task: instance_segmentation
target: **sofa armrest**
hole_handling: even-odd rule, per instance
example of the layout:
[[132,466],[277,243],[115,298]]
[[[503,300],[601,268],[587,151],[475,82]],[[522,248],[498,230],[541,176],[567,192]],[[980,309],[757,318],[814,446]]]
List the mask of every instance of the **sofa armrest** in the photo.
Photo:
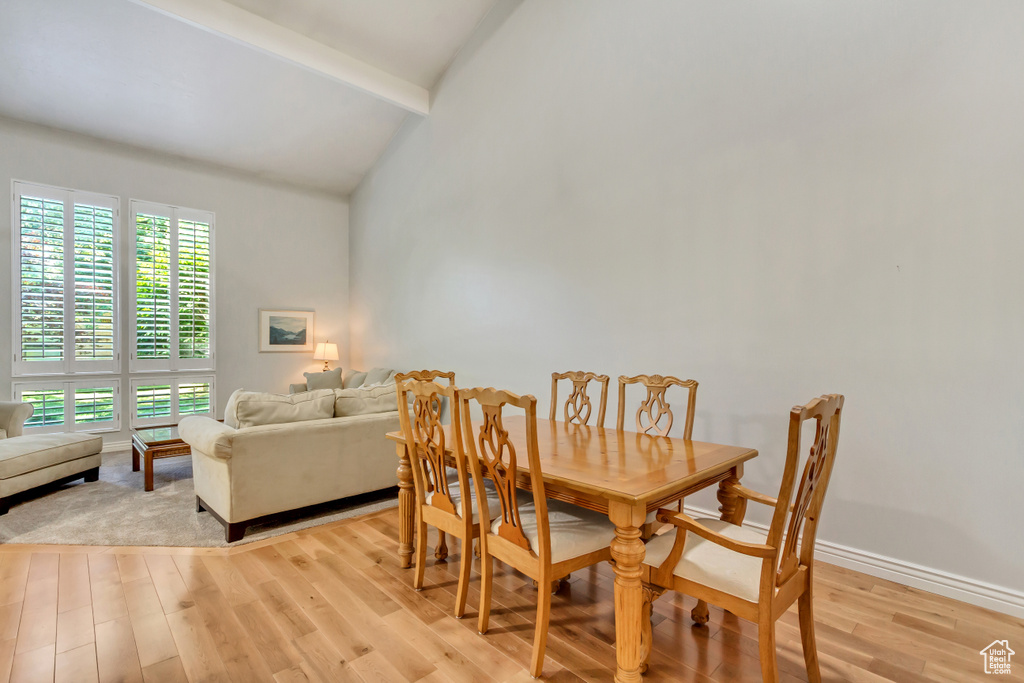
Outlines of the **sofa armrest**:
[[23,429],[25,421],[33,414],[34,408],[30,403],[6,401],[0,401],[0,429],[5,430],[8,437],[19,436],[23,434]]
[[179,435],[190,447],[212,457],[227,459],[231,457],[234,436],[237,430],[211,418],[203,416],[189,416],[182,419],[178,426]]

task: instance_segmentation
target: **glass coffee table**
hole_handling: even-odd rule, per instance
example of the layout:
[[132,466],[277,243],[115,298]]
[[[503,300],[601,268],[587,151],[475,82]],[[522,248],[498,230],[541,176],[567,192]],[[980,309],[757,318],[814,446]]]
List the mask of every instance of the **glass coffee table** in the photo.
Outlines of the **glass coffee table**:
[[148,492],[154,490],[153,477],[153,461],[157,459],[187,455],[191,453],[189,445],[181,440],[176,425],[156,427],[132,429],[132,469],[137,472],[140,468],[140,461],[144,461],[144,490]]

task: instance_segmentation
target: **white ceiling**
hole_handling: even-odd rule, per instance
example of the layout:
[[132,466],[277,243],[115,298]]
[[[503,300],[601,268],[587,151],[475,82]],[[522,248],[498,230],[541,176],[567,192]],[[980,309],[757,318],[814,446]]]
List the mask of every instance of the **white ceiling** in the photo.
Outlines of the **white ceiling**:
[[425,88],[431,88],[474,29],[494,4],[494,0],[300,0],[226,0],[232,4]]
[[[414,91],[432,86],[496,0],[231,0],[232,7],[218,0],[168,0],[164,5],[230,8],[229,21],[254,19],[247,38],[264,31],[275,40],[256,48],[241,39],[129,0],[1,0],[0,5],[0,115],[255,173],[267,178],[346,195],[355,188],[407,116],[419,116],[365,83],[398,84]],[[354,64],[370,73],[370,81],[346,80],[322,65],[334,61],[350,67]],[[267,44],[296,46],[298,50],[274,52]]]

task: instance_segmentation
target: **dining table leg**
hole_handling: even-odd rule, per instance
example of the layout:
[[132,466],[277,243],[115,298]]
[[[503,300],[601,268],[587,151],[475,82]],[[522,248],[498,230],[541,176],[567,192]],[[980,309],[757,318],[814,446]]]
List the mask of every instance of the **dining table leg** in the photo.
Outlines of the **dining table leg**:
[[[737,525],[741,524],[745,513],[745,501],[731,491],[731,484],[739,484],[743,473],[743,467],[742,463],[732,468],[728,477],[720,482],[717,497],[720,503],[719,511],[721,515],[720,519]],[[691,619],[697,624],[706,624],[709,620],[709,614],[707,603],[703,600],[698,600],[697,604],[691,611]]]
[[643,628],[644,604],[641,564],[645,556],[645,546],[641,538],[642,529],[646,516],[646,506],[612,502],[609,506],[609,517],[616,528],[616,535],[611,544],[611,552],[615,574],[614,591],[617,669],[615,679],[616,683],[637,683],[642,680],[642,668],[644,657],[642,637]]
[[411,464],[408,451],[404,443],[397,443],[396,450],[399,461],[397,473],[399,492],[399,551],[400,567],[407,568],[412,567],[415,516],[414,512],[415,495]]

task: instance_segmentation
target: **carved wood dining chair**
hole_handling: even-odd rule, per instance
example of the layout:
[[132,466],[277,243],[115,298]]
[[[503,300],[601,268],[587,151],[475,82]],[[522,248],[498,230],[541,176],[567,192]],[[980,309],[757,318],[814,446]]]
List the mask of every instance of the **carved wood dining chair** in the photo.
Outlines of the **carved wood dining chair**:
[[[538,584],[538,607],[530,674],[536,678],[542,673],[551,608],[550,583],[576,570],[610,559],[610,545],[615,535],[615,528],[604,515],[569,504],[546,499],[537,436],[536,399],[532,396],[521,396],[492,388],[478,388],[459,392],[467,455],[482,514],[496,518],[481,536],[481,599],[478,629],[482,635],[488,630],[493,572],[492,558],[496,558],[536,580]],[[502,423],[503,410],[507,405],[521,409],[526,413],[526,443],[513,445]],[[521,455],[516,447],[526,451],[532,497],[517,493],[516,476]],[[497,501],[485,498],[483,486],[485,476],[493,481],[497,490]],[[471,415],[471,402],[476,402],[483,414],[479,429],[474,431]]]
[[[664,534],[647,543],[642,575],[645,586],[645,616],[642,640],[646,662],[651,652],[650,603],[667,590],[675,590],[717,605],[758,625],[761,668],[763,681],[778,681],[774,623],[794,601],[798,601],[799,626],[808,678],[812,683],[821,680],[816,650],[812,604],[813,560],[816,532],[837,449],[844,396],[832,393],[791,409],[788,448],[782,482],[776,499],[734,483],[729,489],[739,500],[731,521],[691,518],[683,513],[663,509],[658,511],[658,519],[677,526],[676,534]],[[775,508],[767,538],[741,524],[748,500]],[[807,420],[815,420],[815,437],[798,481],[797,474],[800,457],[802,427]]]
[[[420,381],[436,381],[442,378],[447,378],[449,386],[455,386],[455,371],[444,372],[439,370],[431,370],[425,369],[422,370],[396,374],[395,379],[397,385],[409,379]],[[438,532],[439,537],[438,542],[435,548],[435,559],[439,561],[445,561],[448,555],[448,548],[444,531],[439,529]],[[448,475],[450,480],[455,480],[455,475],[449,467]]]
[[[434,382],[408,380],[397,383],[398,405],[408,405],[411,396],[411,411],[399,410],[399,415],[412,466],[416,505],[416,564],[413,585],[416,590],[422,590],[425,569],[427,524],[461,540],[460,572],[455,607],[455,616],[460,618],[464,615],[473,558],[469,550],[474,539],[480,536],[478,507],[471,492],[472,485],[462,442],[461,417],[456,410],[452,412],[451,443],[456,475],[454,480],[448,476],[446,456],[447,437],[440,420],[443,397],[447,397],[451,405],[458,406],[459,390],[453,386],[444,387]],[[482,495],[487,495],[485,487],[481,487]]]
[[[698,382],[692,379],[682,380],[673,376],[651,375],[639,375],[631,377],[621,375],[618,379],[619,386],[617,428],[621,433],[625,427],[626,388],[627,384],[641,384],[647,389],[647,394],[635,413],[635,428],[637,433],[667,437],[674,423],[674,413],[665,396],[669,387],[676,386],[688,389],[687,402],[687,409],[683,426],[682,438],[688,440],[692,439]],[[642,532],[644,540],[651,538],[655,530],[656,523],[655,512],[648,515]],[[678,500],[678,510],[683,511],[683,499]]]
[[597,381],[601,387],[600,399],[595,423],[597,427],[604,427],[610,377],[606,375],[598,375],[592,372],[571,371],[563,373],[552,373],[551,396],[549,420],[555,421],[557,412],[557,389],[559,380],[571,380],[573,388],[563,406],[563,418],[566,423],[582,425],[587,425],[593,411],[591,400],[587,392],[588,386],[591,381]]
[[625,427],[625,413],[626,385],[640,383],[647,389],[647,395],[638,408],[635,415],[635,428],[638,433],[653,434],[659,436],[668,436],[674,422],[674,414],[669,403],[666,399],[666,391],[671,386],[678,386],[688,389],[687,410],[684,423],[682,438],[687,440],[691,439],[694,419],[698,382],[694,380],[683,380],[672,376],[650,375],[638,375],[631,378],[623,375],[618,378],[619,394],[617,429],[621,432]]

